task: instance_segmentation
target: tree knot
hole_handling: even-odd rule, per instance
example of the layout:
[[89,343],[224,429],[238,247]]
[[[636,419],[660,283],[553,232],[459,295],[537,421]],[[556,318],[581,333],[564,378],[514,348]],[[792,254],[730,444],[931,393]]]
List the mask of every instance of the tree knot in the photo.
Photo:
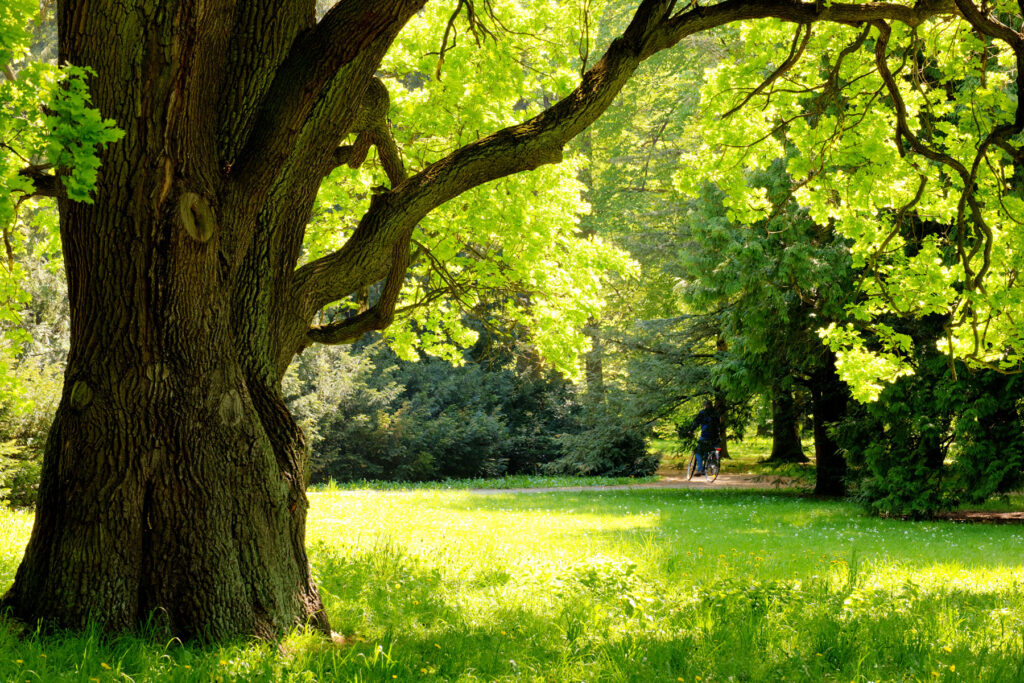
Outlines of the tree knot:
[[214,214],[208,202],[201,196],[192,192],[184,192],[179,200],[179,213],[183,226],[190,237],[200,243],[205,243],[212,237],[216,227],[216,222]]

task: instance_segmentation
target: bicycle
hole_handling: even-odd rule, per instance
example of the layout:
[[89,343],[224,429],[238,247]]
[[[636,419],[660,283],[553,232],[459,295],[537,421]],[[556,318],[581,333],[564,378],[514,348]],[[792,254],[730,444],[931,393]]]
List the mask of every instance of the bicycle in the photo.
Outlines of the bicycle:
[[[704,457],[704,477],[708,483],[714,482],[718,477],[720,470],[720,459],[721,447],[716,447],[713,452]],[[686,478],[689,482],[693,477],[696,463],[696,455],[695,453],[690,456],[686,471]]]

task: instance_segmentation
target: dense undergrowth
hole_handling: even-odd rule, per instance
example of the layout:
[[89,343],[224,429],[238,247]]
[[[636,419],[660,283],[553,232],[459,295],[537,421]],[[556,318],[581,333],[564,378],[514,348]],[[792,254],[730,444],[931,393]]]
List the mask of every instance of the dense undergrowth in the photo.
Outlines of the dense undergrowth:
[[[0,680],[21,681],[392,681],[396,680],[505,681],[1007,681],[1024,680],[1024,529],[1016,525],[966,525],[943,522],[908,522],[870,518],[852,503],[814,501],[788,493],[664,490],[482,495],[467,491],[419,490],[401,494],[372,491],[313,492],[309,536],[311,558],[335,629],[345,637],[340,646],[313,634],[293,633],[279,646],[244,642],[208,647],[149,637],[106,638],[96,634],[46,636],[0,624]],[[30,514],[0,510],[0,590],[10,582],[31,523]]]

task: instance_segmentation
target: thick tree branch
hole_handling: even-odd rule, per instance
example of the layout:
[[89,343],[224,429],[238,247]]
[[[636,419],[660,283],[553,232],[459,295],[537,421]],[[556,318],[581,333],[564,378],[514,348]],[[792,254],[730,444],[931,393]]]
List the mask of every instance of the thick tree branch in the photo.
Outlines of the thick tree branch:
[[[410,17],[424,5],[427,0],[379,0],[369,3],[358,0],[342,0],[308,33],[297,40],[288,57],[277,71],[274,81],[265,97],[251,135],[235,164],[238,183],[250,189],[269,188],[276,174],[290,156],[305,124],[321,94],[343,67],[357,58],[362,51],[385,36],[393,38]],[[360,93],[351,93],[354,99]]]
[[738,21],[766,18],[774,18],[784,21],[805,24],[824,22],[856,24],[878,20],[897,21],[913,26],[917,26],[928,19],[941,14],[949,14],[955,11],[954,0],[918,0],[913,7],[891,3],[875,2],[860,4],[841,3],[803,2],[796,0],[768,0],[761,2],[752,2],[748,0],[728,0],[709,7],[693,7],[674,16],[655,31],[650,38],[645,56],[674,45],[687,36],[718,26]]
[[309,316],[324,305],[342,297],[366,283],[381,279],[388,264],[382,259],[388,252],[378,246],[395,240],[434,208],[477,185],[545,164],[560,161],[564,145],[594,121],[604,111],[639,64],[645,32],[658,25],[672,3],[665,0],[644,0],[625,35],[614,42],[602,60],[585,75],[579,88],[551,108],[525,123],[505,129],[464,147],[428,167],[385,195],[378,196],[348,242],[341,250],[304,266],[295,275],[295,300]]
[[988,36],[1002,40],[1015,49],[1021,45],[1022,38],[1021,34],[1001,22],[990,14],[986,15],[970,0],[955,0],[956,7],[964,17],[975,29]]
[[356,341],[366,333],[375,330],[383,330],[391,324],[410,261],[409,234],[394,247],[392,266],[379,300],[373,307],[347,319],[324,326],[312,327],[308,333],[308,339],[313,342],[332,344],[346,343]]
[[385,276],[390,269],[391,249],[386,246],[394,243],[431,210],[477,185],[561,160],[564,145],[597,119],[643,60],[692,34],[736,21],[771,17],[806,24],[821,21],[856,23],[886,18],[916,25],[937,14],[955,12],[952,0],[923,0],[913,7],[886,3],[853,4],[782,1],[758,2],[732,0],[708,7],[688,5],[688,9],[673,16],[676,3],[670,0],[644,0],[624,34],[613,42],[601,60],[583,76],[581,85],[561,101],[527,122],[507,128],[459,149],[376,199],[343,249],[305,265],[296,272],[292,299],[300,315],[310,320],[319,308]]

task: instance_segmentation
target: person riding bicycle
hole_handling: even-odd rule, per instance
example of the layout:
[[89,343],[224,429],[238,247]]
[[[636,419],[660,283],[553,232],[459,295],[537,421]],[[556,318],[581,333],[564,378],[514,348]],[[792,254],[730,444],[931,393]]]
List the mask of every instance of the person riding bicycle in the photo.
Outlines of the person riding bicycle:
[[[700,433],[694,453],[696,460],[696,468],[695,475],[704,475],[704,458],[711,453],[719,446],[720,438],[720,420],[712,402],[707,400],[690,425],[685,430],[685,435],[689,436],[696,428],[700,427]],[[680,436],[684,436],[684,427],[680,425],[679,430]]]

